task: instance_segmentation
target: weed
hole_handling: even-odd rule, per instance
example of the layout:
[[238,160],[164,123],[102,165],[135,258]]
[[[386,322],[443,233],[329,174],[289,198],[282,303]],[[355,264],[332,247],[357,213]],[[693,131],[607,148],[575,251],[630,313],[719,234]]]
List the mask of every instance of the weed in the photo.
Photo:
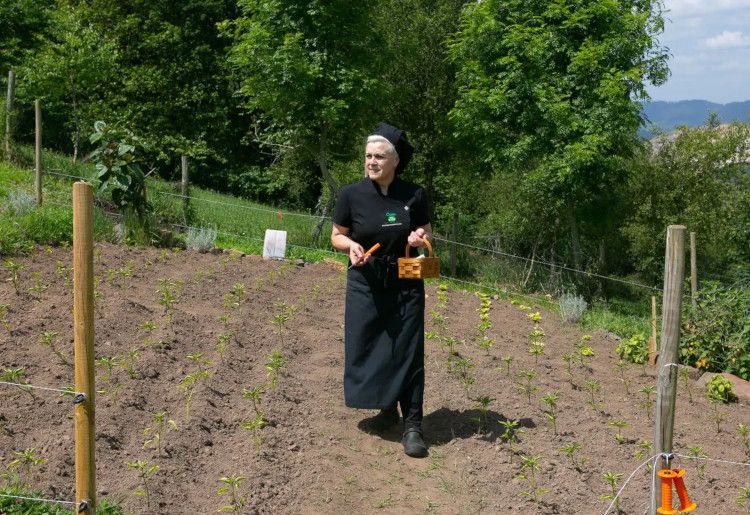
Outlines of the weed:
[[585,457],[578,460],[577,455],[581,448],[581,444],[577,442],[573,442],[561,448],[562,452],[567,455],[576,471],[583,472],[582,468],[586,461]]
[[607,472],[602,475],[602,481],[606,484],[610,486],[612,491],[611,494],[606,494],[601,496],[601,499],[606,500],[614,500],[615,513],[619,514],[620,512],[619,498],[617,496],[617,488],[621,479],[623,474],[619,473]]
[[229,475],[231,476],[222,477],[218,480],[224,484],[217,491],[217,496],[229,496],[229,503],[222,506],[217,510],[220,512],[225,512],[242,513],[242,509],[247,503],[247,498],[240,496],[239,489],[241,482],[245,480],[246,476],[236,475]]
[[281,372],[288,362],[281,352],[277,351],[273,351],[267,358],[265,366],[269,379],[269,383],[272,389],[275,389],[278,383],[278,379]]
[[518,479],[527,481],[528,485],[528,489],[521,492],[522,496],[530,498],[535,502],[539,502],[539,497],[548,492],[548,489],[539,488],[537,482],[537,477],[536,473],[540,470],[539,462],[540,456],[531,457],[521,456],[521,472],[515,477]]
[[488,407],[495,399],[488,396],[481,396],[475,399],[476,407],[479,412],[479,416],[472,418],[473,422],[477,423],[478,427],[478,433],[483,434],[487,431],[487,419]]
[[622,444],[626,442],[626,440],[622,433],[622,429],[629,427],[628,423],[624,421],[613,421],[608,424],[611,426],[617,428],[617,433],[614,437],[618,444]]
[[745,453],[750,457],[750,428],[741,422],[736,429],[737,433],[741,436],[744,449]]
[[144,443],[142,448],[156,448],[158,457],[162,455],[162,439],[168,432],[178,430],[176,422],[169,418],[169,413],[166,411],[162,411],[152,414],[152,425],[144,429],[143,434],[149,438]]
[[548,393],[542,397],[542,401],[546,404],[548,409],[545,413],[548,420],[552,423],[553,427],[554,434],[557,434],[557,402],[559,399],[559,394],[556,392],[552,393]]
[[23,269],[24,266],[9,259],[4,262],[4,268],[8,271],[9,275],[7,281],[12,284],[17,294],[21,294],[18,285],[19,275],[19,271]]
[[707,466],[707,462],[704,458],[708,458],[708,455],[703,452],[703,448],[700,446],[693,446],[688,449],[688,456],[694,458],[697,464],[696,466],[698,478],[703,479],[705,476],[705,470]]
[[656,400],[652,397],[656,392],[656,387],[652,385],[643,386],[639,391],[644,394],[645,398],[641,406],[646,410],[647,417],[650,421]]
[[35,400],[37,398],[33,391],[31,386],[27,379],[25,381],[25,370],[22,366],[17,368],[6,368],[0,375],[0,380],[16,384],[18,388],[27,393]]
[[149,483],[152,477],[160,468],[158,465],[149,465],[148,460],[137,460],[135,461],[127,462],[127,466],[136,470],[141,486],[132,492],[134,495],[146,497],[147,508],[150,512],[150,496]]
[[56,337],[57,337],[58,333],[54,331],[46,331],[41,334],[40,339],[41,344],[49,347],[52,351],[58,358],[62,364],[66,365],[70,365],[70,363],[63,353],[58,349],[56,347],[54,342]]
[[45,463],[47,460],[37,456],[35,448],[30,448],[22,451],[14,451],[13,454],[15,457],[7,466],[8,469],[19,468],[23,471],[22,475],[25,481],[19,481],[18,486],[30,486],[32,483],[32,467]]
[[532,403],[532,395],[537,392],[539,388],[531,383],[538,375],[536,371],[532,369],[527,370],[522,370],[517,372],[516,375],[520,378],[525,379],[525,382],[516,385],[516,389],[521,393],[525,394],[527,397],[529,405],[533,404]]
[[747,514],[750,515],[750,487],[746,487],[741,489],[739,494],[736,499],[736,503],[747,510]]

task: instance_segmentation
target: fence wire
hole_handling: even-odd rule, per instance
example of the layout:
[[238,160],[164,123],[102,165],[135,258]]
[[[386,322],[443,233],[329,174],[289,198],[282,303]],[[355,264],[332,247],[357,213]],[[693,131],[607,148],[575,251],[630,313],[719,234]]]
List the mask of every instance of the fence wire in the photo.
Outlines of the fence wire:
[[21,383],[17,383],[4,381],[0,381],[0,385],[13,386],[24,389],[37,389],[39,390],[56,392],[74,396],[79,395],[83,395],[83,393],[70,390],[53,388],[32,385],[32,384]]
[[0,497],[15,499],[32,501],[49,503],[53,503],[76,506],[77,504],[76,502],[70,501],[43,498],[39,497],[30,497],[1,494],[0,493]]

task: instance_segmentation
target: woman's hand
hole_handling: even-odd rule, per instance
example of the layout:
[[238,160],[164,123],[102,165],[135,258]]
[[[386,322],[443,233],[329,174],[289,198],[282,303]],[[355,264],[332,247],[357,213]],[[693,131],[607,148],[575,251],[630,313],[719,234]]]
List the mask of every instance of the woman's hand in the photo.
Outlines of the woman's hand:
[[365,252],[362,246],[356,242],[352,241],[349,248],[349,259],[353,266],[361,266],[365,264],[366,260],[364,257]]
[[413,247],[425,247],[424,240],[428,235],[427,231],[424,228],[420,227],[413,231],[412,231],[408,237],[408,244]]

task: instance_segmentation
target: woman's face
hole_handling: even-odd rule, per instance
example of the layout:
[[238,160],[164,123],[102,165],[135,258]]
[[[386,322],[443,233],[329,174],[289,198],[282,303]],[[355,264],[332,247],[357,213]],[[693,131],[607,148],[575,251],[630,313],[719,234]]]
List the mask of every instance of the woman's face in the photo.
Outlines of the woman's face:
[[399,158],[397,154],[388,152],[388,144],[384,142],[371,142],[367,144],[365,154],[365,172],[370,179],[381,185],[387,185],[391,183],[395,175],[395,170],[399,162]]

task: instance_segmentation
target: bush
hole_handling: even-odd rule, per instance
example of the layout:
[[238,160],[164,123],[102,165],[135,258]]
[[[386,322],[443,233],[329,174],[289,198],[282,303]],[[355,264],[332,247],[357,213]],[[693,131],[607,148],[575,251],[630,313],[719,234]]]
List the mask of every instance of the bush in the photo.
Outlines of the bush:
[[567,293],[565,293],[560,296],[559,300],[560,312],[563,319],[564,320],[571,323],[575,323],[579,321],[586,310],[588,305],[583,297],[579,295]]
[[23,189],[18,189],[8,193],[7,203],[8,209],[16,215],[21,216],[34,209],[36,205],[36,201],[34,197]]
[[734,374],[746,380],[750,380],[750,312],[750,287],[725,287],[715,282],[706,282],[699,293],[695,311],[688,305],[682,329],[681,362],[712,372],[726,372]]
[[732,402],[737,400],[737,396],[733,391],[733,383],[722,375],[718,374],[705,384],[706,394],[709,400],[717,400],[724,403]]
[[210,250],[214,247],[217,236],[217,230],[213,227],[206,227],[196,228],[190,227],[187,232],[185,241],[187,249],[202,252],[206,252]]

